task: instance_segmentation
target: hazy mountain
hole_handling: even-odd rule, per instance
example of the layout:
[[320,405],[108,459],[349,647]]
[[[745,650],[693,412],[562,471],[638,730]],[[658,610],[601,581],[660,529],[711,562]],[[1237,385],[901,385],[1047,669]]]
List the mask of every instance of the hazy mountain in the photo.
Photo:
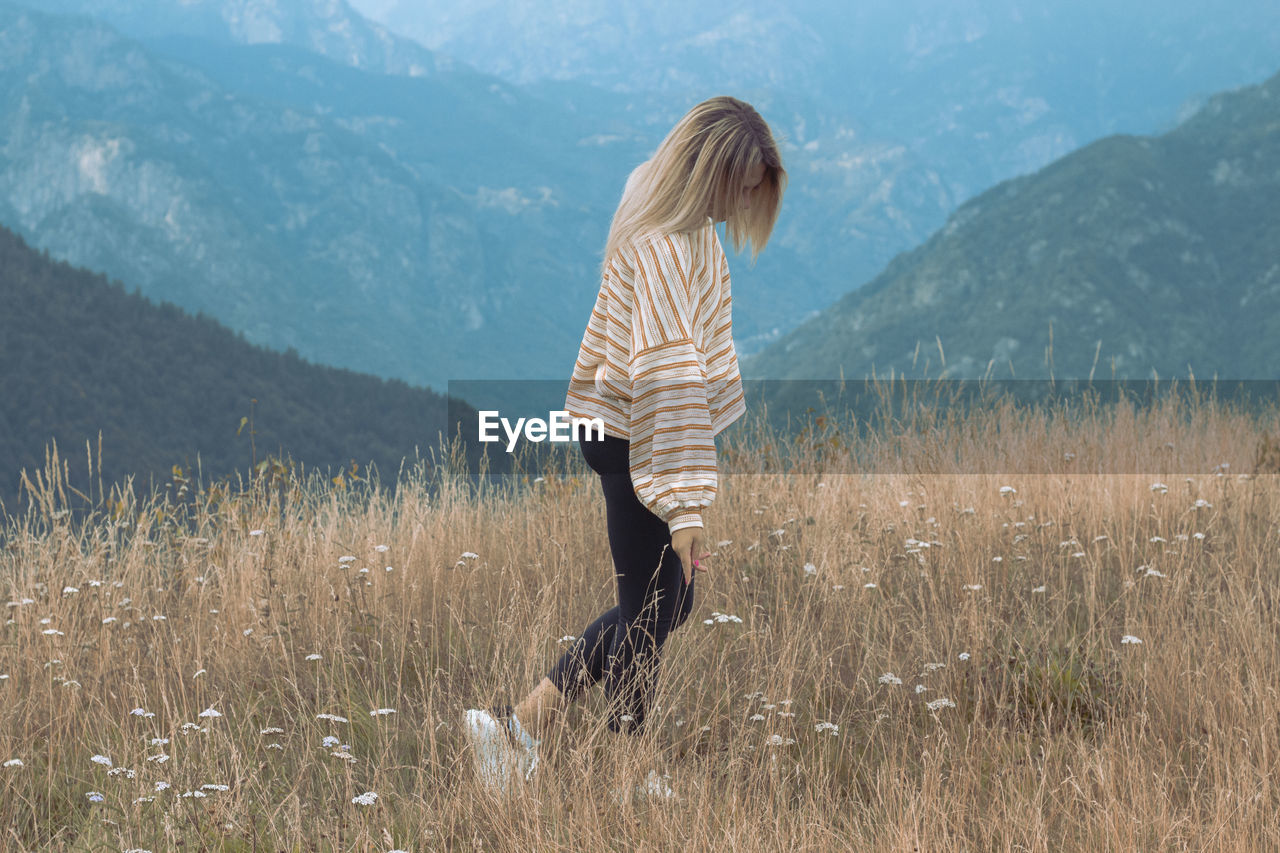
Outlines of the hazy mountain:
[[[447,378],[564,376],[570,367],[598,285],[599,250],[625,176],[667,129],[650,123],[671,105],[633,116],[602,90],[565,84],[527,92],[462,67],[421,78],[379,75],[347,68],[290,45],[239,46],[182,36],[133,41],[89,20],[44,16],[0,4],[0,38],[13,47],[0,60],[0,146],[0,220],[58,257],[111,274],[191,310],[204,310],[263,345],[297,348],[308,359],[442,387]],[[885,147],[862,169],[838,163],[810,190],[795,182],[775,241],[755,269],[735,258],[736,330],[743,353],[837,298],[848,275],[924,237],[915,222],[941,220],[950,199],[902,148]]]
[[1264,83],[1217,95],[1183,125],[1159,137],[1113,136],[1098,141],[1030,175],[1006,181],[962,205],[924,245],[895,259],[879,276],[742,365],[753,378],[861,378],[893,372],[913,376],[943,374],[936,338],[940,338],[948,376],[1046,377],[1051,323],[1053,376],[1072,377],[1123,378],[1180,377],[1248,379],[1280,377],[1280,157],[1280,73]]
[[[149,480],[167,481],[175,464],[194,477],[198,463],[206,482],[248,471],[253,460],[286,455],[310,469],[349,470],[354,459],[363,477],[372,461],[386,486],[393,484],[405,456],[414,465],[415,448],[429,461],[448,417],[469,417],[464,404],[406,384],[307,363],[293,353],[283,354],[256,347],[208,318],[189,316],[171,304],[156,304],[101,275],[70,267],[32,249],[6,228],[0,232],[0,361],[0,500],[10,512],[16,511],[20,470],[43,470],[47,444],[54,440],[72,472],[71,484],[88,494],[92,481],[86,469],[85,441],[90,443],[105,486],[134,474],[145,493]],[[496,454],[494,467],[506,465],[505,454]],[[252,414],[252,434],[240,421]],[[478,456],[477,443],[469,441],[471,458]]]
[[425,384],[461,376],[529,376],[539,368],[571,366],[598,278],[588,247],[602,245],[608,216],[589,206],[593,156],[592,146],[581,147],[575,118],[470,71],[420,78],[369,75],[285,46],[219,47],[222,72],[255,79],[260,97],[236,93],[190,65],[162,58],[99,23],[0,8],[0,221],[59,258],[109,274],[192,311],[204,311],[263,345],[295,348],[308,359]]
[[[737,330],[742,351],[751,353],[769,341],[772,328],[786,330],[877,273],[900,251],[913,247],[943,224],[956,205],[1002,180],[1033,171],[1093,140],[1112,134],[1162,132],[1193,111],[1208,93],[1264,78],[1280,54],[1280,5],[1260,0],[1233,0],[1211,8],[1193,0],[1124,3],[1066,0],[868,0],[856,3],[823,0],[710,2],[569,0],[551,6],[531,0],[351,0],[354,5],[394,30],[526,87],[570,81],[610,90],[609,102],[660,136],[686,108],[702,98],[727,91],[756,103],[782,137],[792,182],[777,238],[758,271],[742,277],[744,318],[767,306],[769,320]],[[768,293],[768,306],[753,302]]]
[[85,15],[108,22],[121,31],[140,37],[182,35],[243,44],[284,44],[303,48],[349,66],[389,73],[421,76],[452,65],[447,58],[441,62],[418,42],[394,34],[355,11],[343,0],[17,0],[20,4],[42,12]]
[[834,133],[823,139],[814,126],[795,127],[790,116],[778,116],[787,130],[829,149],[841,138],[835,118],[856,122],[875,138],[898,141],[939,172],[959,202],[997,181],[1034,169],[1101,135],[1164,129],[1186,99],[1265,77],[1280,52],[1280,6],[1258,0],[1234,0],[1210,9],[1192,0],[1124,3],[1080,0],[869,0],[857,3],[805,0],[779,4],[765,0],[715,0],[693,4],[671,0],[649,0],[621,5],[603,0],[564,0],[551,9],[535,0],[351,0],[354,6],[425,45],[521,84],[554,79],[584,81],[628,95],[701,91],[768,92],[777,100],[802,95],[820,106]]

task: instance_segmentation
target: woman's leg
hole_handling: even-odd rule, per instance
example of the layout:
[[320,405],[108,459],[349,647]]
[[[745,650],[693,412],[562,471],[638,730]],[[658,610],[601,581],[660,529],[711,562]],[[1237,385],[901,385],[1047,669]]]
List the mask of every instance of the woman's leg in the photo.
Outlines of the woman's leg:
[[576,699],[587,687],[606,679],[606,694],[611,702],[610,727],[616,730],[634,730],[643,725],[645,704],[656,672],[658,655],[668,633],[687,619],[693,603],[692,585],[685,585],[679,559],[670,548],[670,535],[665,523],[641,504],[635,494],[629,471],[629,443],[623,439],[607,435],[604,441],[583,441],[580,446],[588,463],[600,476],[605,499],[609,541],[616,574],[619,603],[592,622],[566,651],[536,689],[516,709],[520,719],[542,728],[562,705]]
[[610,651],[605,662],[604,687],[610,706],[608,725],[614,731],[637,732],[644,727],[646,707],[656,678],[661,650],[670,631],[683,622],[692,606],[693,586],[685,583],[681,561],[671,548],[671,538],[666,523],[650,511],[637,499],[629,474],[601,476],[606,496],[610,545],[616,571],[619,601]]

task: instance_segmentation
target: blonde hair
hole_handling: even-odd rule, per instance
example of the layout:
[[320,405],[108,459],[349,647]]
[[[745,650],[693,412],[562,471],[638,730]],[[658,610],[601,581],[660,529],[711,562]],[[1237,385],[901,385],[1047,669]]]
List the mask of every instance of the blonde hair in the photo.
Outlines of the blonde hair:
[[[780,211],[786,178],[778,147],[767,124],[750,104],[732,97],[718,95],[694,106],[672,129],[649,160],[641,164],[631,173],[612,221],[602,260],[605,269],[615,253],[643,234],[653,232],[666,233],[695,230],[704,226],[710,211],[727,211],[726,232],[737,252],[750,242],[753,261],[768,241]],[[741,209],[743,182],[756,164],[763,164],[764,174],[749,209]]]

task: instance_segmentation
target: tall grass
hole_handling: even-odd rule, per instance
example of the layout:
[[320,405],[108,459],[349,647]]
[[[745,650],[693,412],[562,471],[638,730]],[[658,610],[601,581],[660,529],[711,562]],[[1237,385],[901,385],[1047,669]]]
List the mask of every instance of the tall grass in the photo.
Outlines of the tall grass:
[[[539,777],[511,799],[493,800],[475,782],[459,725],[463,708],[513,700],[538,681],[573,634],[613,602],[611,567],[599,483],[575,451],[547,470],[477,488],[455,467],[422,465],[401,474],[394,496],[377,483],[302,477],[280,464],[240,488],[193,483],[179,471],[163,492],[140,498],[118,485],[80,512],[56,454],[28,483],[29,504],[4,522],[0,573],[9,600],[0,643],[0,758],[0,807],[0,848],[28,850],[617,850],[621,849],[1132,850],[1278,849],[1280,498],[1276,472],[1254,457],[1277,414],[1252,415],[1204,401],[1050,414],[1042,408],[995,404],[960,419],[888,420],[869,435],[827,419],[785,448],[800,467],[775,472],[779,438],[764,427],[741,431],[721,449],[732,464],[706,522],[717,552],[698,579],[694,617],[669,639],[648,734],[621,745],[602,725],[599,691],[589,693],[546,741]],[[669,773],[675,799],[620,806],[612,795],[654,768]],[[877,465],[850,466],[848,453]]]

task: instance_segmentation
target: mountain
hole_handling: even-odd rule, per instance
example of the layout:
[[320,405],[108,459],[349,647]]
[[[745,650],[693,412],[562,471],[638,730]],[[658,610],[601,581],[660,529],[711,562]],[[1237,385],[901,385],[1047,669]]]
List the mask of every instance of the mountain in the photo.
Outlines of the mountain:
[[395,35],[352,9],[344,0],[144,0],[41,0],[22,4],[46,13],[83,15],[110,23],[116,29],[138,37],[185,35],[213,41],[243,44],[281,44],[302,48],[349,66],[386,73],[422,76],[453,66],[449,58],[438,58],[412,39]]
[[99,23],[0,7],[0,221],[55,257],[126,280],[150,296],[211,315],[260,344],[282,350],[292,347],[309,360],[443,388],[450,377],[537,375],[537,369],[569,370],[598,280],[591,248],[602,245],[607,222],[605,192],[579,188],[598,186],[595,148],[576,144],[585,135],[578,120],[494,80],[465,70],[421,78],[375,76],[288,46],[204,45],[224,74],[257,80],[256,98],[225,87],[192,65],[167,58]]
[[734,322],[741,352],[753,353],[879,271],[898,253],[920,244],[961,203],[1002,180],[1032,172],[1092,141],[1115,133],[1146,134],[1169,130],[1214,92],[1264,78],[1280,54],[1280,6],[1255,0],[1231,0],[1211,8],[1195,0],[1149,0],[1119,4],[1093,0],[861,0],[857,4],[832,0],[711,0],[692,4],[675,0],[562,0],[551,9],[536,0],[351,0],[351,4],[394,31],[537,92],[572,83],[608,90],[605,100],[659,137],[688,106],[709,95],[732,93],[755,103],[782,138],[791,182],[777,236],[756,270],[733,270],[742,323]]
[[[145,493],[148,481],[167,481],[175,464],[193,476],[199,467],[205,482],[246,472],[255,460],[287,455],[310,470],[349,471],[354,460],[362,477],[372,462],[385,486],[393,485],[404,459],[411,470],[417,452],[429,462],[447,423],[474,422],[475,413],[463,403],[404,383],[311,364],[296,355],[259,348],[206,317],[194,317],[169,304],[157,304],[103,276],[69,266],[32,249],[10,230],[0,229],[0,355],[0,505],[16,512],[20,471],[43,471],[46,446],[54,440],[71,471],[71,484],[87,493],[98,472],[86,472],[85,442],[90,443],[105,486],[135,475]],[[480,455],[475,440],[464,446],[473,465]],[[509,463],[497,453],[491,466],[498,471]],[[241,418],[254,418],[241,429]]]
[[1131,378],[1170,377],[1273,379],[1280,376],[1280,269],[1274,250],[1280,243],[1280,76],[1215,96],[1175,130],[1153,137],[1119,135],[1101,139],[1031,175],[1005,181],[961,206],[925,244],[896,258],[880,275],[743,364],[743,374],[758,378],[862,378],[871,374],[920,376],[928,358],[930,376],[1042,378],[1051,373],[1047,358],[1052,325],[1052,372],[1055,377]]
[[1193,0],[1115,4],[1096,0],[865,0],[856,4],[823,0],[715,0],[694,4],[673,0],[646,0],[622,5],[604,0],[561,0],[552,14],[537,0],[351,0],[354,7],[424,45],[521,84],[550,80],[586,81],[627,97],[709,90],[767,92],[777,99],[802,95],[821,105],[833,133],[821,136],[811,122],[797,127],[787,116],[781,122],[802,144],[816,139],[824,150],[840,148],[836,117],[871,129],[875,138],[902,144],[940,173],[957,204],[999,180],[1033,170],[1093,139],[1119,132],[1148,132],[1169,126],[1180,106],[1190,98],[1264,77],[1280,52],[1280,14],[1274,4],[1233,0],[1210,9]]
[[[114,0],[102,13],[140,39],[111,40],[134,64],[123,77],[105,45],[112,31],[34,14],[0,15],[26,24],[7,33],[21,61],[8,61],[9,104],[21,107],[26,90],[75,103],[62,119],[101,124],[114,101],[142,88],[159,95],[127,120],[152,125],[144,132],[172,137],[165,124],[190,125],[192,104],[234,97],[242,110],[296,114],[324,135],[332,123],[372,148],[371,157],[403,164],[410,183],[427,177],[432,195],[453,191],[494,225],[482,240],[486,251],[513,250],[511,266],[482,260],[461,273],[452,288],[479,291],[442,307],[455,311],[478,358],[454,365],[367,350],[334,356],[332,330],[297,331],[310,307],[281,298],[276,325],[193,300],[192,288],[166,288],[176,274],[199,280],[210,272],[182,255],[201,241],[134,232],[147,229],[148,211],[128,212],[139,224],[119,223],[113,243],[145,243],[151,250],[131,254],[127,264],[93,244],[105,238],[96,213],[68,214],[60,234],[47,234],[29,217],[0,220],[67,261],[94,266],[193,310],[207,310],[264,345],[297,347],[309,358],[438,386],[456,375],[562,375],[570,364],[598,283],[595,270],[609,217],[629,170],[648,155],[680,114],[709,91],[636,105],[590,85],[560,84],[522,89],[454,63],[416,80],[371,73],[324,61],[294,41],[239,46],[215,26],[195,27],[192,10],[230,9],[212,3],[174,4],[170,12],[148,13],[148,0]],[[802,132],[785,146],[794,177],[775,241],[757,266],[734,262],[741,295],[735,327],[742,351],[750,352],[838,297],[849,275],[865,277],[938,226],[953,203],[935,174],[900,145],[883,144],[849,121],[828,127],[816,105],[793,99],[776,105],[762,92],[755,103]],[[14,186],[14,208],[93,207],[71,164],[79,158],[43,162],[40,184]],[[215,160],[254,157],[266,140],[245,139],[244,127],[202,126],[199,138],[229,137],[213,151]],[[145,152],[157,169],[197,181],[181,169],[205,164],[161,150]],[[72,55],[84,66],[76,80],[52,79],[47,56]],[[174,92],[171,81],[142,79],[155,75],[199,78],[208,91],[196,96]],[[226,164],[233,198],[204,197],[217,208],[244,198],[240,165]],[[303,268],[326,260],[294,255],[310,247],[296,244],[276,250],[283,263]],[[857,156],[831,142],[819,153],[802,130],[856,142]],[[515,282],[532,300],[513,312],[518,295],[489,297]],[[242,276],[239,289],[276,289],[273,279]],[[336,4],[294,3],[294,17],[334,8]],[[52,200],[37,188],[50,180],[71,190]],[[564,322],[563,329],[527,323],[545,313]],[[126,210],[135,206],[137,195],[107,191]],[[225,254],[242,255],[237,235],[228,230]],[[385,249],[405,229],[377,229]],[[224,280],[211,289],[231,299],[238,285]],[[402,279],[404,267],[377,270],[384,281]],[[275,238],[254,222],[247,229],[264,243]],[[274,177],[265,187],[278,191],[291,190],[288,180]],[[12,168],[37,173],[18,150]],[[302,231],[315,217],[303,214],[289,219]],[[47,175],[54,161],[67,164],[67,175]],[[510,345],[516,350],[506,359],[491,358]],[[538,217],[549,221],[547,230],[526,223]],[[233,297],[245,303],[259,301],[250,293]],[[361,145],[343,144],[359,158]],[[328,175],[333,190],[343,175]],[[541,246],[558,244],[551,258]],[[24,117],[0,113],[17,125]],[[252,134],[271,129],[254,122]],[[328,235],[314,244],[328,250]],[[291,149],[280,160],[297,159]]]

